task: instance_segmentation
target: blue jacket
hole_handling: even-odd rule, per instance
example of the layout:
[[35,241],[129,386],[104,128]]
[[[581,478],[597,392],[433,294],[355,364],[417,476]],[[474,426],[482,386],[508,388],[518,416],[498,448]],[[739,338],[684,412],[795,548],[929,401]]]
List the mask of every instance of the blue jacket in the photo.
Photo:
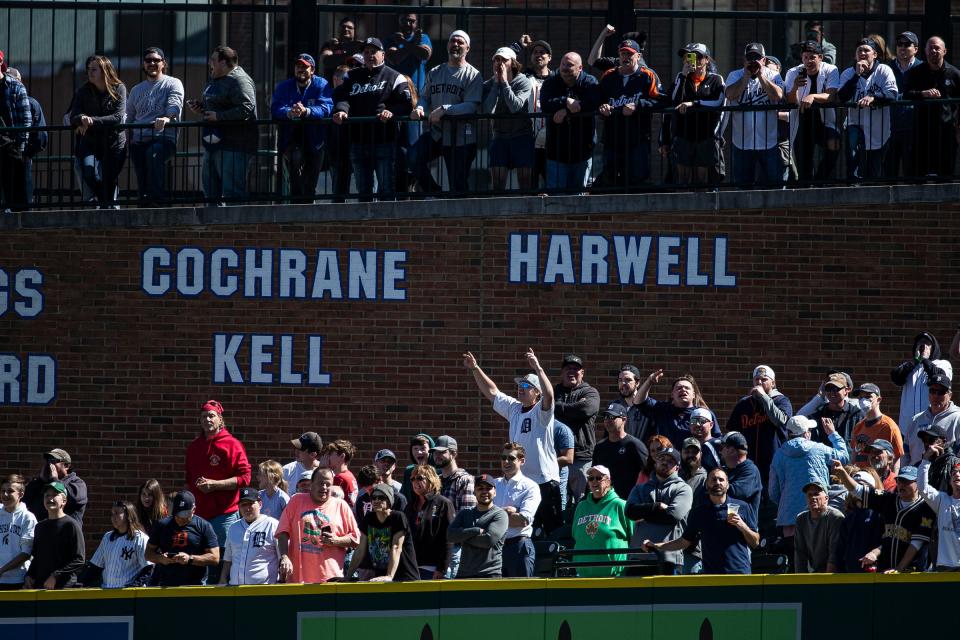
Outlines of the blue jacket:
[[729,483],[728,496],[745,502],[751,506],[755,517],[759,519],[759,510],[763,485],[758,467],[751,460],[747,459],[732,468],[726,468]]
[[[641,413],[647,417],[654,423],[656,434],[666,436],[677,450],[682,450],[682,444],[685,438],[692,436],[689,426],[690,416],[696,407],[678,408],[669,401],[658,401],[648,397],[645,401],[638,405]],[[716,417],[711,410],[713,428],[711,433],[712,437],[720,437],[721,434]]]
[[803,486],[811,482],[820,482],[829,487],[830,468],[833,460],[837,460],[846,465],[849,461],[849,452],[841,436],[835,432],[829,436],[832,447],[797,436],[783,444],[775,454],[770,468],[769,485],[769,495],[771,500],[778,503],[777,525],[782,526],[795,525],[798,514],[807,509],[806,498],[802,491]]
[[[292,106],[299,101],[309,110],[308,119],[320,119],[330,117],[333,108],[332,87],[323,77],[315,75],[308,86],[301,93],[295,78],[290,78],[279,83],[274,90],[271,107],[271,112],[274,119],[286,122],[290,119],[288,115]],[[318,151],[323,147],[325,139],[325,125],[317,123],[308,125],[296,126],[290,124],[280,125],[278,146],[280,151],[284,151],[294,136],[294,132],[300,129],[306,134],[309,147],[314,151]]]

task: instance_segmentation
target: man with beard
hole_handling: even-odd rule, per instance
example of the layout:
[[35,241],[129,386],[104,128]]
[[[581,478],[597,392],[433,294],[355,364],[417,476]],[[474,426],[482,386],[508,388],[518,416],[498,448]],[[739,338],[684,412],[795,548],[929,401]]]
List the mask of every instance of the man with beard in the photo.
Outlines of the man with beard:
[[592,464],[593,451],[596,443],[595,422],[600,406],[599,392],[584,380],[585,371],[582,359],[574,354],[567,354],[563,359],[561,366],[561,381],[553,387],[554,407],[554,416],[573,430],[575,439],[574,464],[570,466],[568,485],[568,500],[573,503],[579,501],[585,494],[587,487],[586,472]]
[[623,405],[627,410],[626,432],[644,443],[655,433],[651,421],[641,412],[640,407],[642,400],[639,395],[640,384],[640,370],[632,364],[625,364],[621,366],[617,382],[620,397],[613,402]]
[[687,482],[693,492],[694,507],[706,500],[706,484],[707,470],[702,467],[702,449],[703,445],[695,436],[685,439],[681,453],[681,464],[679,472],[680,477]]
[[748,459],[748,445],[743,435],[735,431],[731,431],[722,438],[721,455],[727,474],[727,485],[730,495],[749,504],[753,510],[755,519],[759,518],[762,487],[762,482],[759,470],[753,462]]
[[[692,489],[677,475],[681,459],[680,452],[671,447],[660,451],[655,455],[654,475],[646,483],[634,487],[630,493],[626,508],[626,516],[636,521],[631,546],[647,543],[651,540],[662,542],[679,536],[682,532],[693,501]],[[679,572],[684,563],[683,554],[676,551],[667,551],[658,555],[660,559],[659,573],[666,575],[673,575]]]
[[162,201],[165,195],[166,183],[165,173],[166,165],[175,154],[178,129],[165,126],[181,119],[184,97],[184,90],[181,80],[165,74],[167,69],[164,52],[158,47],[149,47],[143,52],[142,65],[147,79],[131,88],[126,103],[126,123],[131,124],[153,124],[153,128],[135,128],[131,130],[130,155],[136,173],[140,202],[145,205],[156,204]]
[[928,564],[927,555],[936,515],[921,498],[917,484],[918,471],[915,467],[903,466],[897,475],[895,491],[874,490],[858,482],[848,474],[841,462],[833,462],[833,472],[847,489],[862,501],[862,505],[879,513],[885,525],[880,547],[869,552],[860,561],[864,568],[874,566],[878,572],[904,572],[909,570],[924,571]]
[[882,439],[876,439],[865,448],[869,464],[880,476],[885,491],[893,491],[896,487],[896,474],[893,467],[899,462],[894,459],[893,445],[889,441]]
[[[815,420],[822,426],[825,418],[831,420],[835,426],[836,432],[840,434],[845,442],[849,442],[855,425],[863,419],[863,413],[858,404],[848,401],[848,396],[852,389],[848,376],[842,373],[831,373],[822,386],[822,393],[826,403],[808,416]],[[814,440],[823,444],[830,445],[825,429],[822,434],[818,432],[812,435]]]
[[[315,73],[316,64],[312,56],[302,52],[295,61],[293,77],[278,84],[274,92],[271,109],[274,119],[286,122],[292,121],[317,120],[328,117],[332,110],[332,85]],[[317,123],[296,125],[286,124],[280,126],[278,148],[285,161],[289,177],[290,195],[305,202],[312,202],[321,169],[324,144],[324,127]]]
[[749,447],[748,456],[758,467],[765,486],[769,475],[770,466],[775,453],[788,437],[784,426],[793,414],[792,406],[790,400],[776,388],[775,370],[762,364],[753,368],[752,377],[753,386],[749,393],[737,402],[727,422],[726,432],[738,431],[744,435]]
[[759,545],[759,535],[757,531],[756,517],[750,506],[740,500],[728,496],[728,481],[726,472],[718,467],[710,472],[707,480],[708,502],[691,510],[681,536],[672,540],[655,543],[645,539],[642,546],[647,550],[660,552],[686,549],[702,540],[703,564],[703,574],[751,574],[751,550]]
[[476,121],[444,119],[448,116],[470,115],[477,113],[482,99],[483,80],[478,70],[467,61],[467,55],[470,50],[470,37],[464,30],[456,30],[450,34],[448,41],[448,61],[431,69],[427,75],[426,87],[416,108],[409,114],[412,120],[429,119],[430,130],[421,136],[414,151],[417,163],[416,176],[422,192],[438,192],[440,188],[430,171],[430,162],[442,155],[449,177],[450,187],[453,192],[463,193],[467,192],[469,171],[476,155]]
[[700,445],[700,465],[708,472],[713,469],[722,466],[722,458],[720,453],[722,446],[722,438],[717,438],[713,436],[714,429],[713,414],[709,410],[699,407],[691,413],[689,423],[690,437],[686,438],[682,444],[685,449],[690,439],[696,440]]

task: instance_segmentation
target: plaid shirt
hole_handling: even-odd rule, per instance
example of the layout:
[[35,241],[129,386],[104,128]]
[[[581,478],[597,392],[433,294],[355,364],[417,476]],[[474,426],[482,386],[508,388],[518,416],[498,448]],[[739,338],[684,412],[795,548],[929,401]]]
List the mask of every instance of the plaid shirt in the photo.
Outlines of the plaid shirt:
[[[3,84],[4,97],[11,120],[8,126],[19,127],[31,127],[33,123],[30,107],[26,90],[23,84],[11,78],[5,77]],[[15,137],[18,141],[18,151],[23,152],[28,138],[28,132],[16,132]]]
[[474,477],[459,467],[455,473],[449,477],[441,477],[441,494],[453,503],[458,513],[466,509],[473,508],[478,504],[474,495]]

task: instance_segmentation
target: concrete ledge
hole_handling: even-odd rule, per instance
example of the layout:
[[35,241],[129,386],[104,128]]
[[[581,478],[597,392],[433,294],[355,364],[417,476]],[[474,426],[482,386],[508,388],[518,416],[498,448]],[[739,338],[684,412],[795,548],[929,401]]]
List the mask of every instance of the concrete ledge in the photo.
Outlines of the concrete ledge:
[[627,195],[546,196],[424,200],[397,202],[305,205],[269,204],[226,207],[193,207],[154,209],[39,211],[0,216],[0,230],[7,231],[69,228],[90,229],[267,224],[347,222],[369,220],[495,217],[523,217],[623,213],[647,213],[782,209],[828,209],[850,207],[901,205],[919,203],[951,203],[960,201],[960,183],[882,186],[839,186],[835,187],[779,190],[647,193]]

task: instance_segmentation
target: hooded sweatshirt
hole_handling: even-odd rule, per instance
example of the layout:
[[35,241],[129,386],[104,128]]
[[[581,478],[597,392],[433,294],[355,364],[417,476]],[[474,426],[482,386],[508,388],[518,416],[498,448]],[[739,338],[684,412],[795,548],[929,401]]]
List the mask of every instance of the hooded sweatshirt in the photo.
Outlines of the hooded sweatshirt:
[[[575,542],[575,548],[579,550],[620,549],[628,548],[633,530],[633,523],[625,513],[626,504],[612,488],[597,502],[591,495],[587,495],[577,505],[571,528],[571,535]],[[577,570],[579,577],[605,577],[621,575],[623,566],[611,567],[582,567]],[[614,561],[627,559],[625,554],[592,556],[591,559]]]
[[[913,351],[914,357],[904,362],[891,371],[891,379],[897,385],[902,387],[899,416],[897,423],[902,428],[909,425],[914,416],[922,412],[927,408],[929,399],[927,381],[929,377],[939,369],[952,379],[952,366],[948,360],[942,358],[941,349],[939,344],[932,334],[923,331],[915,337],[913,343]],[[921,339],[929,340],[932,345],[930,357],[918,360],[915,356],[918,344]]]
[[830,468],[833,460],[838,460],[843,464],[849,463],[849,453],[841,436],[835,432],[829,436],[832,447],[800,437],[795,437],[784,444],[775,454],[771,466],[768,486],[770,499],[778,503],[777,526],[795,525],[798,514],[807,509],[806,497],[802,490],[805,485],[812,482],[821,482],[825,487],[829,485]]
[[[658,543],[674,539],[681,536],[693,503],[693,490],[676,472],[662,480],[656,475],[642,485],[635,486],[627,499],[626,516],[636,521],[630,547],[640,547],[645,538]],[[663,561],[682,565],[683,556],[681,551],[663,552]],[[667,510],[658,509],[655,503],[663,503],[667,505]]]
[[951,401],[945,410],[934,416],[928,407],[925,411],[916,415],[909,423],[907,428],[902,430],[904,445],[904,455],[900,462],[902,466],[908,464],[915,466],[919,465],[924,452],[924,446],[918,435],[919,431],[932,424],[942,426],[946,432],[946,444],[953,444],[960,436],[960,408]]
[[[532,84],[530,78],[523,74],[519,74],[507,83],[500,83],[491,78],[483,83],[483,92],[482,107],[483,113],[492,114],[510,114],[527,113],[529,109],[529,101],[531,97]],[[492,119],[492,132],[494,138],[511,138],[527,135],[532,135],[532,126],[530,118],[522,118],[514,119]]]
[[410,478],[413,470],[417,464],[412,453],[412,446],[418,442],[420,438],[425,438],[428,443],[428,451],[427,464],[432,464],[432,460],[429,453],[429,449],[431,449],[435,446],[435,442],[433,438],[427,434],[422,432],[416,434],[409,439],[408,452],[412,463],[406,466],[403,473],[401,492],[407,499],[408,503],[412,501],[413,496],[412,485]]
[[[196,499],[196,515],[208,521],[219,516],[238,511],[239,487],[249,486],[251,479],[251,468],[243,445],[224,428],[208,439],[203,435],[196,438],[188,447],[186,455],[186,482]],[[216,480],[220,480],[236,477],[238,488],[231,491],[214,491],[206,494],[194,488],[199,477]]]

